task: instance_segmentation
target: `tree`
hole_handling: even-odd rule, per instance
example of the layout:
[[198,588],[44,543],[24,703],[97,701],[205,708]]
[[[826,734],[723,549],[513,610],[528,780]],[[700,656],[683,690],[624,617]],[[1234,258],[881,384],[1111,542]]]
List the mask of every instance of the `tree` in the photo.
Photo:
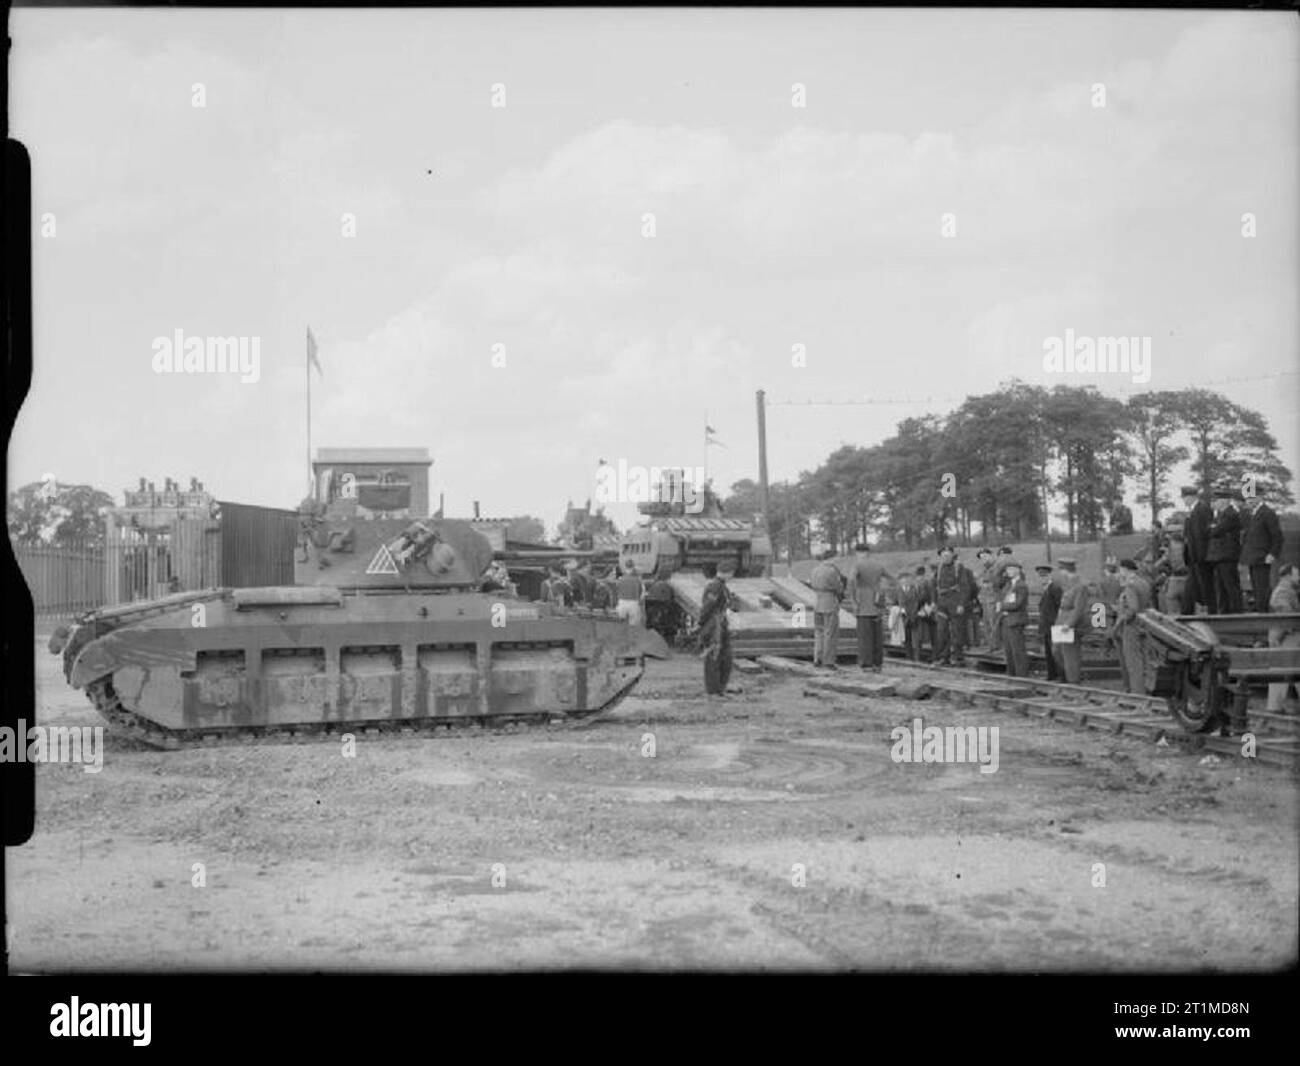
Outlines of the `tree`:
[[1151,525],[1155,525],[1162,510],[1174,502],[1163,494],[1164,487],[1175,465],[1188,459],[1190,453],[1184,445],[1175,443],[1174,439],[1183,422],[1178,413],[1178,392],[1162,391],[1138,394],[1131,397],[1127,403],[1131,427],[1127,435],[1135,447],[1135,475],[1143,482],[1136,498],[1139,504],[1149,504]]
[[[796,551],[806,552],[808,526],[801,487],[787,482],[769,484],[769,513],[767,527],[768,536],[776,557]],[[754,479],[745,478],[732,484],[729,495],[723,501],[724,514],[747,521],[753,516],[760,515],[763,510],[761,487]]]
[[1044,418],[1062,470],[1055,487],[1067,498],[1065,515],[1071,539],[1077,539],[1080,532],[1094,538],[1105,530],[1105,512],[1112,509],[1122,496],[1123,481],[1129,470],[1122,439],[1129,426],[1128,412],[1121,401],[1103,396],[1090,386],[1081,388],[1061,385],[1052,390],[1045,405]]
[[1284,505],[1295,502],[1289,487],[1291,473],[1278,457],[1276,440],[1268,430],[1263,416],[1216,393],[1201,389],[1187,389],[1175,394],[1175,410],[1190,435],[1193,455],[1192,468],[1202,489],[1209,492],[1217,482],[1225,482],[1241,490],[1250,478],[1254,493]]
[[506,535],[506,540],[532,544],[545,544],[545,526],[543,521],[532,516],[525,515],[511,518],[507,526]]
[[104,543],[104,514],[115,505],[112,496],[89,485],[67,485],[48,480],[24,485],[9,494],[7,519],[9,534],[14,542],[26,545],[81,546],[98,546]]
[[958,496],[964,513],[968,539],[970,519],[980,521],[982,541],[987,544],[991,535],[1023,539],[1040,529],[1040,489],[1045,475],[1041,412],[1047,397],[1043,389],[1014,380],[1000,385],[996,392],[968,398],[947,422],[943,451],[946,462],[957,470],[959,487]]

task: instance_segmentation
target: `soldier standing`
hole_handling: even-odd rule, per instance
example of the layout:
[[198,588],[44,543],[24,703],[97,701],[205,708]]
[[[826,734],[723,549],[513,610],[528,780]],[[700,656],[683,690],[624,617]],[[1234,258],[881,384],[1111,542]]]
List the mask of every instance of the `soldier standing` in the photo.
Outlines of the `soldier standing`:
[[855,546],[856,558],[849,579],[849,597],[853,603],[857,622],[858,666],[878,672],[882,669],[884,644],[879,601],[881,582],[889,576],[877,561],[869,557],[869,548],[864,542]]
[[810,575],[810,584],[815,593],[814,620],[814,665],[837,670],[838,648],[839,612],[845,589],[844,577],[831,560],[835,553],[828,549]]
[[1238,568],[1241,551],[1241,523],[1239,514],[1233,504],[1234,490],[1223,488],[1214,492],[1214,517],[1210,527],[1206,559],[1212,568],[1214,587],[1213,599],[1221,613],[1240,613],[1242,608],[1241,592]]
[[1013,559],[1008,559],[1005,565],[1006,582],[997,605],[998,620],[1008,676],[1027,677],[1029,673],[1027,653],[1025,643],[1025,630],[1028,620],[1028,588],[1024,580],[1020,564]]
[[934,661],[942,664],[964,666],[964,630],[974,582],[970,574],[956,558],[952,547],[946,546],[940,550],[940,561],[935,577],[934,599],[936,606],[937,631]]
[[1068,684],[1079,684],[1081,677],[1081,643],[1087,630],[1089,597],[1077,573],[1076,560],[1063,558],[1059,563],[1064,583],[1059,610],[1053,634],[1053,648],[1058,660],[1058,667]]
[[1252,608],[1255,613],[1267,613],[1270,600],[1272,565],[1282,553],[1284,541],[1277,514],[1261,497],[1253,496],[1247,505],[1250,509],[1243,540],[1241,562],[1248,567],[1252,596]]
[[1131,693],[1145,693],[1142,641],[1134,620],[1140,612],[1152,606],[1152,589],[1147,579],[1139,572],[1135,559],[1124,559],[1121,564],[1123,586],[1117,603],[1118,617],[1117,626],[1120,633],[1120,646],[1126,690]]
[[717,565],[707,561],[702,568],[705,577],[709,579],[702,594],[699,622],[700,641],[704,662],[705,690],[710,695],[725,695],[732,668],[732,657],[727,612],[731,606],[732,596],[725,583],[725,575],[719,573]]
[[1046,659],[1047,679],[1052,682],[1060,677],[1053,649],[1051,629],[1057,620],[1062,596],[1061,586],[1054,578],[1053,568],[1047,564],[1040,564],[1035,568],[1040,578],[1041,584],[1039,608],[1038,630]]
[[[1001,596],[1008,583],[1007,568],[1012,562],[1012,548],[1006,544],[999,547],[993,570],[993,587],[996,599]],[[1000,621],[996,621],[992,628],[990,648],[996,651],[1001,647],[1000,626]]]

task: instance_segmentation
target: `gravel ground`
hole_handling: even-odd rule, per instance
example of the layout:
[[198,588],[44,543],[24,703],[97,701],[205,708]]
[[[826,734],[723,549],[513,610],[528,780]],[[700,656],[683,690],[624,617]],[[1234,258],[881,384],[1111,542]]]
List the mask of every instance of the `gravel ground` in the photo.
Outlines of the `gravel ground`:
[[[335,741],[159,752],[108,734],[102,773],[57,763],[37,767],[37,834],[7,856],[10,961],[14,970],[500,970],[574,968],[753,970],[1123,971],[1280,968],[1297,959],[1297,796],[1295,775],[1241,759],[1201,766],[1200,756],[1121,737],[952,704],[805,694],[797,678],[744,674],[725,701],[703,698],[698,659],[683,656],[651,666],[636,694],[601,722],[497,735],[358,740],[353,759]],[[999,726],[1000,768],[984,775],[975,764],[894,763],[889,732],[919,715],[934,725]],[[93,725],[99,720],[38,643],[38,709],[42,724]]]

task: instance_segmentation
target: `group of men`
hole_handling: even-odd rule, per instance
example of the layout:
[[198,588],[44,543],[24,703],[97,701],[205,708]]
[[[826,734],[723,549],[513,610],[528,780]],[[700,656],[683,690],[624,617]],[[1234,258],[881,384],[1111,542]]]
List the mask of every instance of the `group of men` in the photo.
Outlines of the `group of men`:
[[1028,659],[1025,644],[1029,595],[1023,566],[1011,556],[1010,548],[1002,548],[995,559],[990,549],[980,549],[978,576],[959,560],[950,545],[940,549],[938,562],[893,576],[874,558],[865,544],[855,546],[855,559],[846,577],[832,561],[833,553],[824,554],[809,578],[816,597],[814,612],[814,665],[837,669],[839,612],[843,605],[856,617],[858,666],[879,673],[883,664],[885,618],[891,619],[909,658],[918,661],[926,644],[932,649],[932,662],[964,666],[966,646],[974,644],[1003,649],[1010,672],[1019,677],[1028,675]]
[[584,566],[553,566],[541,586],[540,597],[542,601],[568,607],[581,606],[611,610],[634,624],[644,624],[659,631],[671,643],[680,623],[671,587],[665,579],[654,580],[647,585],[631,560],[625,560],[621,568],[594,563]]
[[[620,568],[597,564],[581,567],[553,567],[547,580],[542,583],[540,596],[543,601],[568,607],[580,605],[613,610],[632,624],[642,624],[660,633],[671,646],[683,624],[683,617],[670,583],[661,577],[646,583],[632,560],[624,559]],[[724,695],[731,675],[733,661],[727,612],[739,606],[726,584],[726,579],[733,569],[705,562],[703,569],[707,581],[702,597],[699,624],[699,647],[704,660],[705,688],[710,695]]]
[[1173,513],[1155,533],[1147,557],[1155,563],[1157,596],[1162,610],[1172,614],[1193,614],[1200,606],[1209,614],[1241,613],[1246,607],[1240,580],[1240,567],[1246,567],[1250,586],[1250,611],[1267,613],[1274,584],[1274,573],[1283,548],[1283,536],[1276,511],[1259,496],[1245,497],[1233,487],[1220,487],[1208,495],[1192,484],[1181,489],[1182,509]]

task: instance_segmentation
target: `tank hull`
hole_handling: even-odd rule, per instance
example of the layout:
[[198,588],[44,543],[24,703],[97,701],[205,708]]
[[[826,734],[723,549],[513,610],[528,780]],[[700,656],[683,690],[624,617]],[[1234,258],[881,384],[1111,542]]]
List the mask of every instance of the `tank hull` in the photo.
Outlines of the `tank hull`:
[[645,656],[667,654],[660,637],[603,612],[580,612],[483,593],[349,593],[328,589],[222,590],[85,616],[63,649],[66,677],[117,725],[128,724],[137,735],[164,745],[220,735],[289,731],[337,733],[349,728],[422,726],[594,716],[613,707],[641,678]]

